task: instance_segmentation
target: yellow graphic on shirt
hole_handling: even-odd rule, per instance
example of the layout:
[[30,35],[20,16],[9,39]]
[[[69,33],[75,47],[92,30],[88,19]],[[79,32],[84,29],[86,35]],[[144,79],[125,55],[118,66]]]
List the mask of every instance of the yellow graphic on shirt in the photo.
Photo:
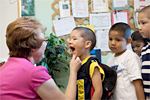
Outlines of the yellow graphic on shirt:
[[105,76],[104,70],[99,66],[99,65],[97,61],[92,60],[91,62],[92,62],[90,65],[90,70],[89,75],[90,73],[90,78],[92,78],[94,71],[95,67],[98,67],[99,69],[100,74],[101,72],[102,79],[101,79],[103,83]]
[[[104,71],[100,66],[97,61],[92,60],[91,62],[93,63],[90,64],[90,68],[89,71],[90,69],[89,74],[91,79],[92,78],[94,71],[95,67],[98,67],[99,69],[99,71],[101,74],[102,79],[101,77],[102,83],[104,81],[105,75]],[[81,65],[85,64],[90,57],[94,57],[92,55],[83,60]]]
[[77,79],[78,91],[78,100],[84,100],[84,80],[82,79],[78,80]]

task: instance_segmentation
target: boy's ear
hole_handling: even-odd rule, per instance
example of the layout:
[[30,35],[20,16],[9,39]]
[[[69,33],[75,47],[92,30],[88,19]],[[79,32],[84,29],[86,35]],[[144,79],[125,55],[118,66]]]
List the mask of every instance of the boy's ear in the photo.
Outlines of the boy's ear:
[[126,43],[127,46],[130,42],[131,44],[132,39],[131,38],[127,38]]
[[92,43],[91,41],[86,41],[85,44],[85,48],[90,48],[90,47]]

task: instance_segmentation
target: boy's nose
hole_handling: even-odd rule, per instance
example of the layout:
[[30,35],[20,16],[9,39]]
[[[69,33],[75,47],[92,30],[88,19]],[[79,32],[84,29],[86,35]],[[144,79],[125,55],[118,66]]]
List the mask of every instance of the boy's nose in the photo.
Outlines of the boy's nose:
[[72,44],[71,39],[69,42],[69,45]]
[[142,30],[141,25],[139,25],[138,29],[140,32],[141,28]]
[[116,42],[114,40],[110,43],[113,45],[115,45]]
[[134,51],[137,52],[137,48],[135,46]]

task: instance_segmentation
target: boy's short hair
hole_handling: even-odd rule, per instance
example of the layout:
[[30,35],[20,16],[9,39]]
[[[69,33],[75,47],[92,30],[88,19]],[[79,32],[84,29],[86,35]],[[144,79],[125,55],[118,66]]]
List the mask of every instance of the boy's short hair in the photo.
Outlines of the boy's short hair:
[[134,41],[140,41],[144,43],[144,39],[140,33],[138,32],[140,31],[136,31],[134,32],[133,32],[131,36],[133,42]]
[[81,33],[81,38],[82,36],[85,40],[86,41],[91,41],[92,43],[90,49],[90,51],[92,51],[96,44],[96,36],[94,32],[90,29],[85,27],[76,27],[72,30],[79,30]]
[[12,57],[26,57],[31,55],[31,49],[33,49],[40,48],[42,44],[43,40],[42,41],[39,37],[39,35],[42,31],[43,34],[45,31],[45,27],[39,22],[37,20],[30,17],[26,18],[28,17],[23,17],[19,18],[12,22],[7,26],[6,35],[6,42],[9,49],[9,55]]
[[131,29],[129,25],[125,23],[121,22],[117,23],[116,23],[110,28],[109,33],[112,31],[116,31],[121,34],[122,34],[122,36],[126,39],[131,38]]
[[147,6],[141,9],[139,13],[143,13],[148,14],[148,19],[150,19],[150,5]]

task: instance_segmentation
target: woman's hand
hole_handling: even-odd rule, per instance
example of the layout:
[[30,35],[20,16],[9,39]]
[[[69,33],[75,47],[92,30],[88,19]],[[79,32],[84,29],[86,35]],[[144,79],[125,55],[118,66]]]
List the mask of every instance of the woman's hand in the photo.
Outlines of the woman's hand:
[[74,54],[72,58],[70,61],[70,72],[75,71],[73,72],[78,72],[78,70],[79,70],[81,66],[81,62],[80,58],[75,56]]
[[70,74],[67,88],[66,89],[65,95],[67,95],[71,100],[75,100],[76,98],[76,85],[77,77],[77,73],[81,66],[81,62],[80,58],[75,56],[74,54],[72,58],[70,61]]

